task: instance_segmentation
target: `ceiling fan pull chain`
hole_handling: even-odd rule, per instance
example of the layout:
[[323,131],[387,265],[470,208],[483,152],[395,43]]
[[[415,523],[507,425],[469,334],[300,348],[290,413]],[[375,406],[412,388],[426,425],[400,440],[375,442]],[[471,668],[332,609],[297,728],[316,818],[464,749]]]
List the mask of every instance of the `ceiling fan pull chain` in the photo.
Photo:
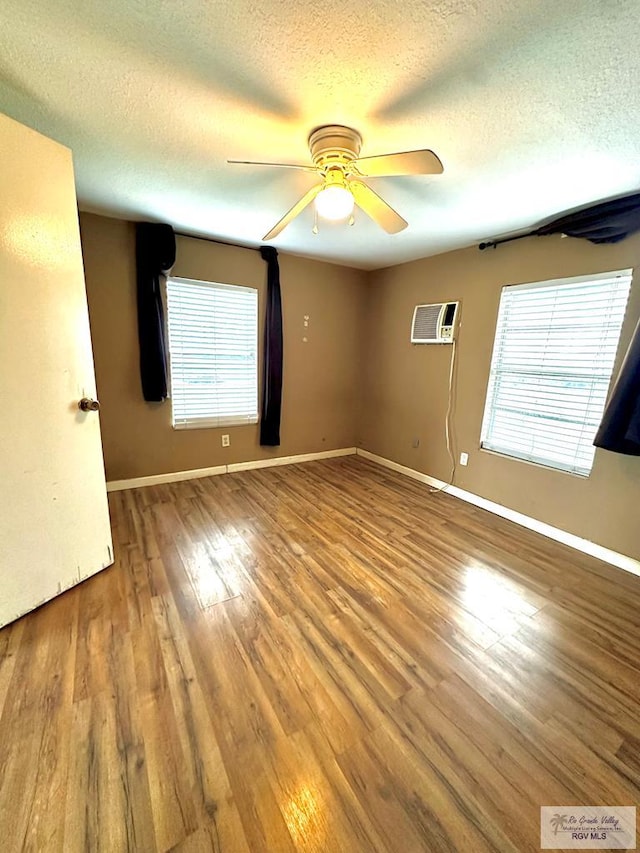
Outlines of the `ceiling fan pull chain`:
[[318,224],[318,216],[317,207],[316,209],[314,205],[314,222],[312,230],[313,235],[317,235],[319,231]]

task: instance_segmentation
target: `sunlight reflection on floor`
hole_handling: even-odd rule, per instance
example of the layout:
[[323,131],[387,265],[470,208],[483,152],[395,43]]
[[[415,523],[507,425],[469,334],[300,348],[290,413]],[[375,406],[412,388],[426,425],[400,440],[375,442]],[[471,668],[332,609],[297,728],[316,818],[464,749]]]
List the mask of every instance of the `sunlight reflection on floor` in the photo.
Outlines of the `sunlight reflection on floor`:
[[536,612],[537,608],[527,601],[519,590],[517,585],[509,581],[504,575],[481,564],[471,563],[464,570],[461,600],[465,609],[481,620],[499,634],[510,634],[517,630],[525,618]]
[[[294,841],[301,849],[309,847],[316,849],[322,849],[326,831],[325,822],[321,820],[322,800],[320,793],[316,787],[305,784],[295,791],[284,805],[282,811],[288,829]],[[313,844],[309,843],[313,838]]]

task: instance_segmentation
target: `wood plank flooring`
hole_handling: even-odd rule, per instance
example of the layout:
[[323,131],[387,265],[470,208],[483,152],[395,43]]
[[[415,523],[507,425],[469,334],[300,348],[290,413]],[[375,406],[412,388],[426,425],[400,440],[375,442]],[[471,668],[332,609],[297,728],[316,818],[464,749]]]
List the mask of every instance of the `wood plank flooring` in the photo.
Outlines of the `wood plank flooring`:
[[115,493],[111,495],[116,565],[0,632],[0,846],[3,851],[223,851],[233,853],[368,851],[538,851],[540,805],[638,805],[640,786],[640,580],[468,505],[354,456]]

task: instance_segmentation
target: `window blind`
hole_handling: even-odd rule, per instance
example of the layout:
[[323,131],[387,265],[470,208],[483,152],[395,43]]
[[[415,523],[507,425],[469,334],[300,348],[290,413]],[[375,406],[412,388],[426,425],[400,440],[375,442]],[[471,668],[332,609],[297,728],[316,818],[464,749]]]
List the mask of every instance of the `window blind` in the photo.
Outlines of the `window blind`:
[[595,451],[592,443],[604,409],[631,282],[632,270],[622,270],[605,274],[504,287],[502,291],[481,438],[481,447],[506,455],[586,476],[590,473]]
[[257,423],[258,417],[257,367],[257,325],[258,297],[257,290],[247,287],[175,278],[167,278],[167,304],[172,410],[174,428],[210,427]]

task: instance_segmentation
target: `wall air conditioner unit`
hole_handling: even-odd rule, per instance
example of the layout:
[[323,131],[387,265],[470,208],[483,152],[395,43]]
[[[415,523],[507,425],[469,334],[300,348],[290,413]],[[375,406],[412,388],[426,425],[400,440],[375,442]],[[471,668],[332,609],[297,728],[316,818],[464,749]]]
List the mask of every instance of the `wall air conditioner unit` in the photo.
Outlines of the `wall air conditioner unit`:
[[457,302],[417,305],[414,310],[411,328],[411,343],[421,344],[444,343],[452,343],[454,339],[454,334],[459,305]]

